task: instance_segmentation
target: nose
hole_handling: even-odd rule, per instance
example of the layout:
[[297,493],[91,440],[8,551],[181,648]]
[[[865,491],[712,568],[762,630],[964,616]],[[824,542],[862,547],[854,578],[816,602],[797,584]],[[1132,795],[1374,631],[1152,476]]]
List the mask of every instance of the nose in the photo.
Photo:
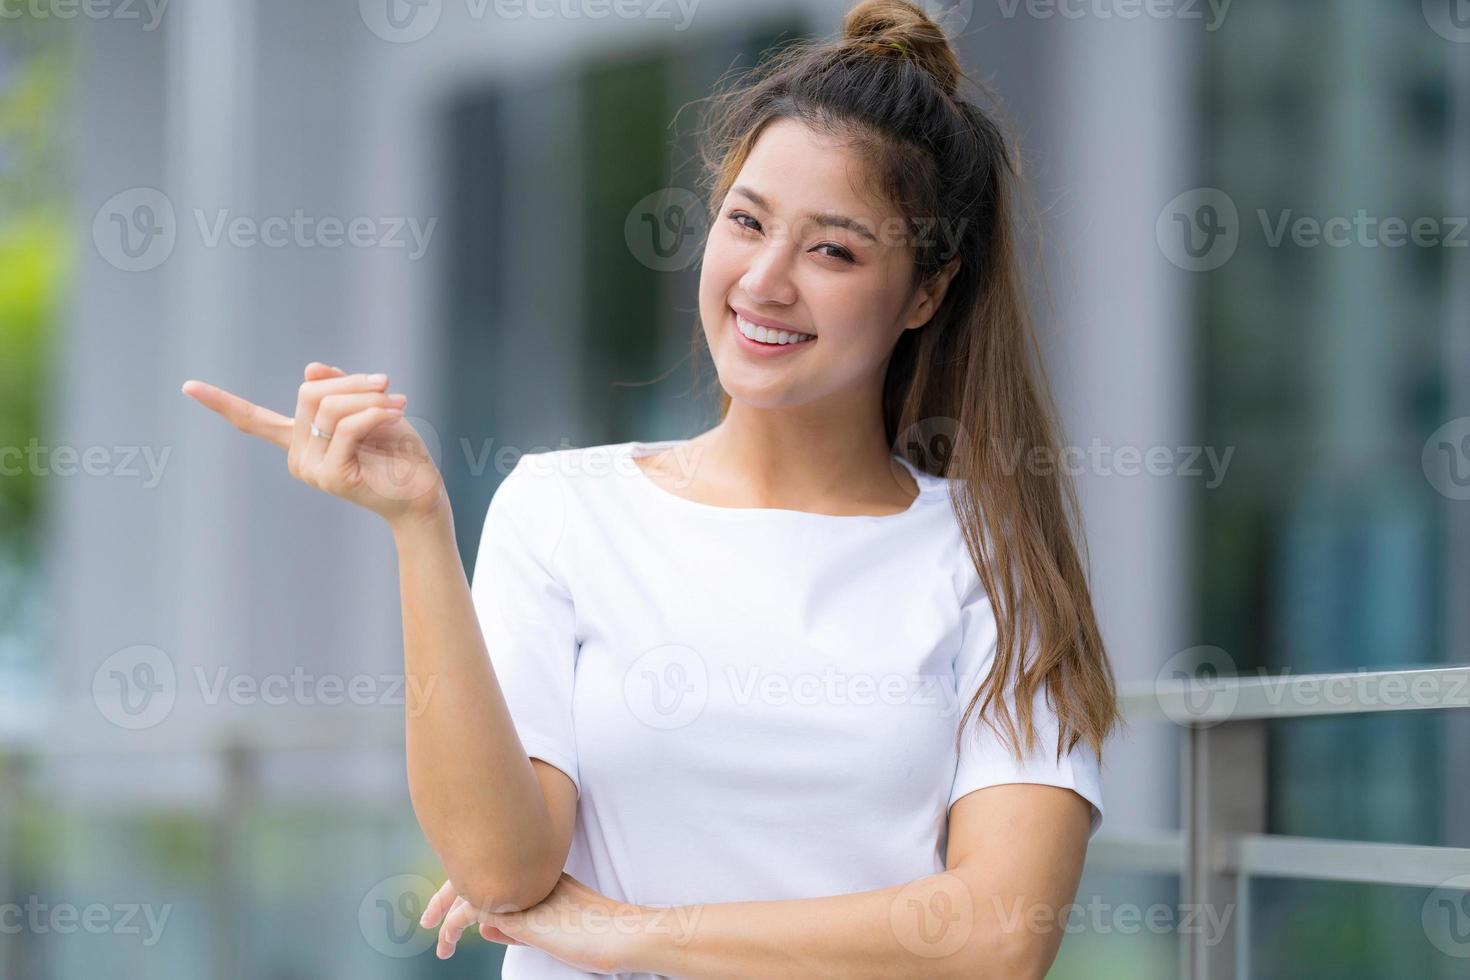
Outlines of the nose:
[[796,301],[795,285],[790,276],[789,264],[790,260],[789,249],[778,243],[773,242],[765,245],[754,254],[746,273],[741,277],[740,284],[743,291],[753,302],[765,304],[790,305]]

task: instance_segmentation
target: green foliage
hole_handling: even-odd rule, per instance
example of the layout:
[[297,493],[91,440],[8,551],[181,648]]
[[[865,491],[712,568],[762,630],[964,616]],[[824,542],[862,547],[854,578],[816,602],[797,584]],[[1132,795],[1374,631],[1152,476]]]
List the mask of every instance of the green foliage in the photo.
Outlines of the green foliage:
[[0,47],[0,353],[0,449],[13,449],[2,460],[7,471],[0,479],[0,546],[25,558],[34,546],[32,534],[40,504],[41,481],[24,466],[25,455],[17,459],[13,450],[42,437],[44,397],[62,299],[72,264],[72,249],[66,234],[64,180],[59,121],[62,117],[73,53],[68,34],[52,29],[48,23],[23,19],[10,25]]
[[[0,447],[24,447],[30,438],[40,436],[43,380],[49,373],[51,345],[59,304],[71,257],[59,218],[37,211],[21,217],[0,230],[0,349],[5,353],[0,359]],[[20,546],[37,514],[41,481],[21,465],[19,475],[11,475],[19,463],[12,454],[4,461],[8,472],[0,482],[0,536],[9,546]]]

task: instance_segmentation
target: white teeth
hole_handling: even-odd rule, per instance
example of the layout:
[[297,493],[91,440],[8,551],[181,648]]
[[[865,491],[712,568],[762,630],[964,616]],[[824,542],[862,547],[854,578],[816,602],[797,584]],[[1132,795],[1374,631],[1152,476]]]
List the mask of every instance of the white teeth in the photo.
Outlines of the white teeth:
[[771,329],[753,324],[737,313],[736,318],[738,329],[750,339],[769,344],[785,344],[802,342],[807,340],[814,339],[815,335],[811,335]]

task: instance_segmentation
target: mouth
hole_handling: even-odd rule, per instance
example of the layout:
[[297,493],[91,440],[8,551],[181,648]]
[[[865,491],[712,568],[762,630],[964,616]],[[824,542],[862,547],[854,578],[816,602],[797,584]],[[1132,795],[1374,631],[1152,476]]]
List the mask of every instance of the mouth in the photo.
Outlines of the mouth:
[[737,335],[753,348],[772,352],[806,346],[815,341],[816,335],[799,332],[774,322],[763,319],[753,320],[731,307],[734,329]]

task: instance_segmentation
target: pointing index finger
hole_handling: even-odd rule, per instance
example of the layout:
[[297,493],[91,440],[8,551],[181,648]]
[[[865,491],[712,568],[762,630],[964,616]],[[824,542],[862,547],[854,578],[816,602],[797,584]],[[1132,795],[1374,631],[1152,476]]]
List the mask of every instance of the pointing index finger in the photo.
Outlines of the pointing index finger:
[[293,420],[210,384],[192,379],[183,383],[182,392],[223,417],[238,429],[273,443],[284,449],[290,448]]

